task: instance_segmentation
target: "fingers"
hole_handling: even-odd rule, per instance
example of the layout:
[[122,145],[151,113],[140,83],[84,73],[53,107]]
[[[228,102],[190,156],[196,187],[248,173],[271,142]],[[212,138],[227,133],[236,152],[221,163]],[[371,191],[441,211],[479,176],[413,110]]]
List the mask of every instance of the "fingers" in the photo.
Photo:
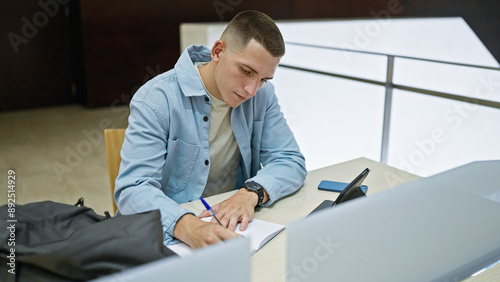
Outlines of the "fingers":
[[228,226],[226,227],[230,230],[235,230],[236,226],[240,220],[240,216],[236,215],[238,214],[233,214],[229,219]]
[[174,236],[187,244],[194,249],[202,247],[228,239],[241,237],[233,231],[217,224],[206,222],[198,218],[191,214],[186,214],[178,220],[174,230]]
[[219,225],[218,223],[216,224],[209,223],[204,238],[204,243],[209,244],[207,245],[212,244],[220,242],[226,240],[239,237],[241,236],[237,234],[233,231],[224,227]]
[[[245,231],[248,226],[249,222],[254,218],[249,215],[244,213],[240,213],[242,214],[233,214],[229,217],[223,217],[222,219],[218,216],[222,226],[227,227],[227,229],[231,230],[235,230],[238,224],[240,224],[239,229],[241,231]],[[213,217],[211,221],[213,223],[217,223],[217,222]]]
[[[222,225],[223,226],[231,230],[235,230],[237,225],[245,219],[246,219],[246,224],[247,226],[250,216],[248,213],[243,210],[222,209],[222,210],[217,213],[217,217],[220,221]],[[210,222],[214,223],[218,223],[216,219],[212,218]]]
[[204,222],[202,227],[197,230],[196,238],[188,244],[194,249],[207,246],[213,244],[215,244],[229,239],[241,237],[233,231],[221,226],[218,224]]
[[[234,195],[218,204],[212,206],[213,209],[222,226],[234,231],[239,222],[240,223],[239,230],[242,231],[246,230],[250,221],[252,221],[254,214],[254,210],[255,204],[252,200],[256,193],[246,191],[245,189],[240,189]],[[209,211],[205,210],[197,217],[201,218],[213,215]],[[212,217],[211,223],[218,223],[216,219]]]
[[242,231],[246,230],[246,227],[247,229],[249,222],[253,219],[248,216],[243,216],[241,222],[239,230]]
[[231,234],[227,232],[227,230],[226,229],[221,227],[222,226],[213,226],[212,230],[207,230],[207,231],[203,239],[203,242],[208,245],[218,243],[224,240],[229,239],[231,238]]
[[[241,223],[240,228],[241,231],[246,230],[249,222],[253,219],[254,211],[254,206],[249,195],[253,196],[254,193],[249,194],[246,190],[242,192],[240,190],[234,195],[218,204],[213,206],[214,211],[216,211],[217,217],[221,222],[221,224],[231,230],[235,230],[238,223]],[[216,220],[212,218],[212,222],[216,222]]]
[[202,218],[206,217],[211,216],[211,214],[208,210],[204,210],[199,216],[198,214],[198,218]]
[[216,205],[212,206],[212,210],[216,213],[220,212],[219,211],[220,203],[217,203],[219,204],[214,204]]
[[[204,210],[199,216],[198,214],[198,218],[209,217],[207,216],[212,216],[211,212],[207,210]],[[217,214],[219,210],[219,205],[221,204],[217,204],[213,206],[212,205],[212,210]],[[215,220],[216,219],[212,220],[215,221]]]

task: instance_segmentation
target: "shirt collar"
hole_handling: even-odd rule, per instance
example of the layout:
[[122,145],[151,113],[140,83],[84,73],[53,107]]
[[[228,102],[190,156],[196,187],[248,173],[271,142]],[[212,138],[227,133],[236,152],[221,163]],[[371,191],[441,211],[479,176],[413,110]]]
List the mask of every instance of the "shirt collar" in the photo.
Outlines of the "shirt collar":
[[191,45],[182,53],[174,67],[175,68],[180,86],[184,95],[188,97],[193,96],[205,96],[206,92],[202,82],[195,65],[196,62],[209,62],[211,59],[211,54],[210,49],[204,46],[200,45]]

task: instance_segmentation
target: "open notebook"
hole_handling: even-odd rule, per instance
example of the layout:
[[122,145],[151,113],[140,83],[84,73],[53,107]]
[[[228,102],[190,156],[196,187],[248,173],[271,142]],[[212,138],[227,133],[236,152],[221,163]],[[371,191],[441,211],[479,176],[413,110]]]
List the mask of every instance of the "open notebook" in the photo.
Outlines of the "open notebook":
[[[250,254],[254,254],[268,242],[283,230],[285,229],[285,226],[280,224],[265,221],[254,218],[249,224],[245,231],[239,231],[240,223],[236,227],[235,232],[250,239]],[[193,250],[187,245],[183,243],[179,243],[174,245],[170,245],[167,247],[182,257],[188,256],[192,254]],[[201,219],[205,221],[210,221],[212,217],[206,217]]]

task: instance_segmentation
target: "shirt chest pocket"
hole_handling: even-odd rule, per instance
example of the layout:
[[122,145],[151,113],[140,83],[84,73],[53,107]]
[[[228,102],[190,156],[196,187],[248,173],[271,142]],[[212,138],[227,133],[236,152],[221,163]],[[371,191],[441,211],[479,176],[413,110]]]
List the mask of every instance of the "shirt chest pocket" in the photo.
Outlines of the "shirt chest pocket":
[[179,139],[175,140],[169,140],[168,145],[167,152],[163,174],[166,179],[166,189],[173,193],[178,193],[186,188],[186,185],[191,175],[200,150],[200,146],[189,144]]

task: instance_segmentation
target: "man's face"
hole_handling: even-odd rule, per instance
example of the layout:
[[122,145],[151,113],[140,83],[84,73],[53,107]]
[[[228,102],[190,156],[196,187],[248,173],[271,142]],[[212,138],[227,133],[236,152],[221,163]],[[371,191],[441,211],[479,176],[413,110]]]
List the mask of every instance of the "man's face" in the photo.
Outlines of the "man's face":
[[280,62],[280,57],[274,57],[259,43],[256,40],[252,39],[243,50],[235,51],[224,48],[219,54],[217,59],[217,64],[214,75],[215,82],[221,97],[217,97],[225,102],[231,107],[235,108],[245,101],[253,97],[260,88],[269,80],[273,78],[276,68]]

